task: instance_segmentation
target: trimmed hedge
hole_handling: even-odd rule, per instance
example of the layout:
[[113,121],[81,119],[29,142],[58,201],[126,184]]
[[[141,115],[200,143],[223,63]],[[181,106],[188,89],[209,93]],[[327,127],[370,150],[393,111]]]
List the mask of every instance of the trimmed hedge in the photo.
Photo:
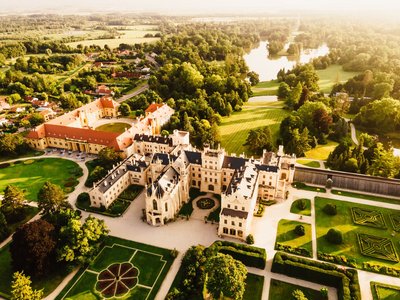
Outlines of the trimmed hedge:
[[225,241],[216,241],[209,247],[211,251],[215,251],[221,253],[231,255],[235,259],[241,261],[244,265],[261,269],[264,269],[266,265],[266,259],[267,257],[265,249],[252,246]]
[[285,254],[281,252],[277,252],[274,257],[272,267],[272,272],[279,273],[292,277],[298,278],[324,285],[335,287],[337,290],[339,300],[361,300],[361,295],[357,271],[353,269],[340,268],[334,265],[320,262]]

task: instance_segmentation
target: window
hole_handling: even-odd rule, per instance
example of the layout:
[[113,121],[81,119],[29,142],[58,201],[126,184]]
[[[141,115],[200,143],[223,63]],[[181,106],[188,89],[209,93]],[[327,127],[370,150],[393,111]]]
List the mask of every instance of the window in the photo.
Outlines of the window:
[[224,224],[227,224],[227,220],[224,220]]
[[230,208],[230,204],[228,204],[227,207]]
[[238,231],[238,236],[241,237],[243,236],[243,231],[239,230]]
[[168,209],[168,203],[165,203],[165,210],[167,213]]
[[240,221],[239,223],[239,227],[242,227],[242,223]]
[[233,225],[234,227],[235,223],[234,220],[233,222],[232,220],[231,225]]
[[238,209],[238,207],[239,206],[235,205],[235,209]]
[[224,227],[223,229],[223,233],[226,234],[228,234],[228,228]]
[[155,200],[153,200],[153,210],[158,210],[157,201]]
[[245,209],[244,205],[243,207],[242,205],[242,211],[246,210]]
[[236,235],[236,230],[234,229],[230,229],[230,235]]
[[208,188],[210,191],[214,191],[214,187],[211,183],[208,187]]

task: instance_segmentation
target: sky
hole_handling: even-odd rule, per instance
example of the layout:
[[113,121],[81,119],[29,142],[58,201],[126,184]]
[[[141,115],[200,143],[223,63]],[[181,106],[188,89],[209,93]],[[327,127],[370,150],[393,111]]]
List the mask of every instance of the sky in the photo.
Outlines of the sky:
[[265,13],[300,12],[324,12],[369,14],[373,14],[377,15],[398,13],[400,9],[400,1],[396,0],[272,0],[170,0],[16,0],[12,1],[8,0],[0,0],[0,14],[17,13],[58,13],[62,14],[79,13],[114,12],[146,12],[175,15],[184,14],[230,14],[234,13],[243,14]]

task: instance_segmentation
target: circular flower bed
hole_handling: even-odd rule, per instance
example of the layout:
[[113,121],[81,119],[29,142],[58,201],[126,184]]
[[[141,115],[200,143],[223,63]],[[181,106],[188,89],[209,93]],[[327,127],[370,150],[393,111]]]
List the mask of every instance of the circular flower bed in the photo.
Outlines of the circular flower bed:
[[119,263],[113,264],[99,274],[97,279],[96,290],[100,292],[102,296],[106,298],[119,297],[123,296],[136,286],[138,282],[138,276],[139,272],[137,268],[130,263],[126,262],[127,263]]
[[213,199],[207,198],[201,198],[201,199],[197,201],[197,207],[201,209],[210,209],[214,207],[215,205],[215,201]]

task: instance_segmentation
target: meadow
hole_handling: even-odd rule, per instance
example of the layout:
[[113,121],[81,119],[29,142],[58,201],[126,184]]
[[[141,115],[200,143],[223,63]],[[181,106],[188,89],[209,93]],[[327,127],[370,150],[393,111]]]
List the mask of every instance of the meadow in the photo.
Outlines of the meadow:
[[343,83],[347,81],[349,79],[359,74],[358,72],[348,72],[343,70],[341,65],[332,65],[323,70],[316,70],[318,77],[319,75],[319,79],[318,83],[320,88],[322,92],[326,93],[330,93],[334,84],[339,83]]

